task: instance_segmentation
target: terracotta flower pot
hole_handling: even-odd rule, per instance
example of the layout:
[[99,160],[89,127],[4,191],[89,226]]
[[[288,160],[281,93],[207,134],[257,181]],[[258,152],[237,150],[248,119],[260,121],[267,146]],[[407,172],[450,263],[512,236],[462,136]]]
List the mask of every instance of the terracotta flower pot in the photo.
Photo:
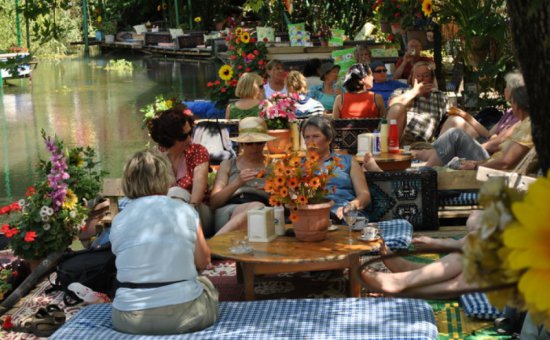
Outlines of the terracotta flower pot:
[[308,242],[316,242],[325,240],[327,234],[328,228],[331,224],[330,217],[330,210],[334,203],[333,201],[316,204],[312,204],[298,207],[298,215],[299,217],[297,221],[292,222],[296,237],[298,240]]
[[391,33],[391,26],[389,22],[385,21],[380,21],[380,27],[382,32],[385,33]]
[[270,153],[279,154],[286,153],[292,146],[291,133],[291,129],[279,129],[275,130],[268,130],[267,132],[271,137],[276,137],[277,139],[267,142],[267,147]]

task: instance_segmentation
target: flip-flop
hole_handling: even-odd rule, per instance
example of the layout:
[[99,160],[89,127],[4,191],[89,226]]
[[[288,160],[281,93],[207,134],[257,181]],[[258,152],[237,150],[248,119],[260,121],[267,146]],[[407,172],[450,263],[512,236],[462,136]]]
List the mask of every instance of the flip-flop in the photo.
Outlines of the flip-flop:
[[46,310],[50,316],[52,316],[56,322],[60,323],[64,323],[66,319],[66,316],[63,310],[57,305],[53,304],[50,304],[46,306]]

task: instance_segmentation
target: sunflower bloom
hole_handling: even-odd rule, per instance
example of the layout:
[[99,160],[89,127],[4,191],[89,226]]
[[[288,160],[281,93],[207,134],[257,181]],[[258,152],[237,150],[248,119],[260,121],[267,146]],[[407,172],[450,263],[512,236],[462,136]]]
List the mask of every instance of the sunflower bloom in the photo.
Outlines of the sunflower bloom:
[[72,190],[68,189],[63,203],[62,206],[63,208],[71,210],[75,208],[78,202],[78,198]]
[[503,235],[504,244],[508,253],[506,264],[511,270],[526,270],[519,282],[518,289],[523,295],[529,311],[542,313],[550,317],[550,291],[546,290],[550,283],[550,244],[548,240],[550,236],[550,212],[547,206],[550,196],[550,184],[549,173],[546,178],[540,178],[530,186],[527,194],[522,202],[517,202],[512,205],[512,210],[517,220],[504,230]]
[[230,80],[233,76],[233,70],[231,66],[229,65],[224,65],[219,69],[218,74],[221,80],[227,81]]
[[235,34],[237,37],[241,36],[242,32],[243,34],[243,29],[241,27],[237,27],[235,30]]
[[203,19],[199,16],[194,18],[195,23],[200,23],[202,20]]
[[241,41],[246,44],[250,42],[250,34],[246,31],[242,33],[240,37]]
[[431,15],[433,10],[433,5],[432,0],[423,0],[422,6],[422,10],[425,16],[427,17]]

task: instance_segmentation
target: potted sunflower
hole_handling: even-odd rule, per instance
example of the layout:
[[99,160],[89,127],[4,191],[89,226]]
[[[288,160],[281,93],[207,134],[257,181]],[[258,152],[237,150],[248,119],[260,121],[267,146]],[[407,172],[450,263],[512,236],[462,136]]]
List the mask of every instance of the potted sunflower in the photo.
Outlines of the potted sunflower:
[[330,222],[330,209],[335,202],[327,201],[326,197],[332,189],[327,185],[330,178],[335,177],[335,169],[341,165],[337,156],[328,166],[323,167],[319,159],[319,155],[314,151],[310,150],[305,152],[305,157],[296,151],[286,155],[279,160],[269,164],[266,174],[265,190],[270,194],[269,203],[273,206],[286,206],[291,210],[290,219],[293,225],[297,239],[303,241],[321,241],[325,239]]
[[256,38],[252,36],[251,32],[238,26],[235,30],[231,30],[225,38],[228,51],[228,63],[221,66],[218,72],[218,79],[208,82],[207,86],[210,90],[210,94],[211,100],[215,102],[218,107],[223,108],[226,106],[230,99],[235,97],[235,91],[238,80],[245,72],[255,72],[262,76],[264,75],[267,62],[267,48],[264,42],[258,42]]

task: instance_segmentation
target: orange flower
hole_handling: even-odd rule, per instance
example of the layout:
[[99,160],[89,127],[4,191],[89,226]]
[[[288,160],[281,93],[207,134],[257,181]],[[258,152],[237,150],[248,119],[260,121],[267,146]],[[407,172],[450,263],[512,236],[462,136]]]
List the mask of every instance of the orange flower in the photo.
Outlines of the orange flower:
[[270,206],[277,206],[281,205],[281,204],[275,196],[270,196],[269,201]]
[[319,160],[319,156],[317,152],[312,151],[308,151],[307,153],[307,157],[311,162],[315,163]]
[[299,217],[298,214],[293,212],[294,213],[291,213],[289,217],[291,221],[291,222],[295,222],[298,221]]
[[283,198],[287,196],[288,196],[288,189],[285,187],[281,187],[281,188],[279,192],[280,196]]
[[256,175],[256,178],[262,178],[264,177],[266,173],[265,169],[260,170]]
[[297,203],[300,205],[304,205],[308,204],[308,200],[305,196],[301,195],[299,195],[297,199]]
[[290,158],[288,162],[289,166],[295,168],[299,166],[301,162],[301,160],[298,156],[294,156]]
[[320,187],[321,183],[319,177],[314,177],[309,181],[309,185],[314,189],[316,189]]
[[295,189],[298,187],[299,183],[298,179],[295,177],[293,177],[288,180],[287,184],[290,188]]
[[274,190],[273,183],[271,180],[266,180],[264,187],[264,190],[267,192],[272,192]]
[[280,176],[278,176],[277,178],[276,176],[274,183],[275,187],[280,187],[284,185],[285,183],[286,182],[284,177]]

